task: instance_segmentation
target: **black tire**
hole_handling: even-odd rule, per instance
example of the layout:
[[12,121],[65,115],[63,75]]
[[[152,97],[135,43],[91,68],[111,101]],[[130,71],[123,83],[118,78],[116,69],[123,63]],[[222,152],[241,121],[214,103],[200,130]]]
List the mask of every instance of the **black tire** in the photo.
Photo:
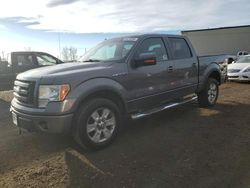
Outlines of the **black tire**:
[[[217,80],[213,78],[209,78],[203,90],[199,93],[198,94],[198,102],[200,107],[211,107],[215,105],[217,101],[219,93],[219,84]],[[211,87],[215,88],[215,90],[211,92]]]
[[[78,111],[74,122],[75,123],[73,133],[74,140],[82,147],[93,150],[97,150],[103,148],[112,143],[112,142],[115,138],[117,135],[120,126],[121,120],[121,116],[120,111],[117,105],[113,102],[107,99],[103,98],[94,98],[87,102],[82,105]],[[106,133],[107,129],[109,129],[107,125],[106,127],[106,122],[108,121],[113,122],[113,119],[109,117],[114,117],[115,121],[115,123],[114,130],[112,125],[112,130],[110,127],[110,132],[111,136],[108,134],[110,136],[107,140],[103,140],[106,138],[101,138],[106,136]],[[100,119],[104,116],[104,110],[110,110],[110,113],[106,119],[106,120],[99,120],[103,122],[100,122],[95,119],[97,118],[93,118],[94,114],[98,113]],[[93,141],[96,134],[100,137],[100,142],[97,142]],[[87,128],[89,126],[93,126],[94,124],[95,128],[92,127],[93,131],[88,133]],[[103,110],[103,114],[101,114],[101,110]],[[100,124],[103,123],[102,125]],[[92,136],[93,133],[93,138]]]

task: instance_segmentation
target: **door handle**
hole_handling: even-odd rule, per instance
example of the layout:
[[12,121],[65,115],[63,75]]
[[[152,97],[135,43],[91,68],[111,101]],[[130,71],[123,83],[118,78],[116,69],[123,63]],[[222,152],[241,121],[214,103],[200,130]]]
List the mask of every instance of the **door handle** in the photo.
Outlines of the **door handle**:
[[169,66],[168,68],[168,72],[172,72],[173,70],[173,66]]

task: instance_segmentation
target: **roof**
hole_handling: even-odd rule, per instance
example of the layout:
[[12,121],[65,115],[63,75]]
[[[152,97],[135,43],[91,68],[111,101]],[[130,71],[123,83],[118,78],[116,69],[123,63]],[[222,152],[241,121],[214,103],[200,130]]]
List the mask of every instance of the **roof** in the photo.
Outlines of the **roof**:
[[163,33],[165,34],[157,33],[147,33],[143,34],[129,35],[125,35],[120,37],[110,38],[106,40],[110,40],[122,39],[126,38],[136,38],[151,37],[182,37],[184,36],[173,34],[167,34]]
[[45,53],[47,52],[34,51],[14,51],[11,53]]
[[203,29],[191,30],[187,30],[181,31],[181,33],[192,32],[208,31],[216,30],[231,29],[246,28],[248,28],[249,27],[250,29],[250,25],[243,25],[241,26],[237,26],[223,27],[215,28]]

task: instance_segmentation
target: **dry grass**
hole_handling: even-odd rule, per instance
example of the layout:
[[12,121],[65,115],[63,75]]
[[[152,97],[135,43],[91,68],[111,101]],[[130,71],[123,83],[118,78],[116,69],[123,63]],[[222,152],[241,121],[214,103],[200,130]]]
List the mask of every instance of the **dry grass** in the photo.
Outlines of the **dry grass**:
[[11,90],[9,91],[0,91],[0,100],[5,100],[3,101],[10,102],[13,98],[13,91]]
[[0,178],[0,187],[12,188],[13,187],[25,188],[28,187],[32,188],[39,187],[67,187],[67,186],[69,179],[68,170],[63,153],[56,153],[56,154],[45,161],[38,161],[32,162],[28,165],[23,167],[17,168],[13,170],[1,175]]

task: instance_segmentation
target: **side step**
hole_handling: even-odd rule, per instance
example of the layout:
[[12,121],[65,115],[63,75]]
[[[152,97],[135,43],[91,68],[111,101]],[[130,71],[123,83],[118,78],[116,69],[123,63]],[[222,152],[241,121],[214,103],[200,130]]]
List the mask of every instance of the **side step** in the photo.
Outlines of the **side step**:
[[143,117],[148,116],[155,113],[171,108],[184,104],[190,102],[197,100],[198,97],[196,95],[192,97],[187,99],[180,102],[172,103],[165,105],[167,106],[163,106],[156,108],[155,108],[151,110],[145,111],[141,113],[132,114],[131,117],[133,119],[138,119]]

